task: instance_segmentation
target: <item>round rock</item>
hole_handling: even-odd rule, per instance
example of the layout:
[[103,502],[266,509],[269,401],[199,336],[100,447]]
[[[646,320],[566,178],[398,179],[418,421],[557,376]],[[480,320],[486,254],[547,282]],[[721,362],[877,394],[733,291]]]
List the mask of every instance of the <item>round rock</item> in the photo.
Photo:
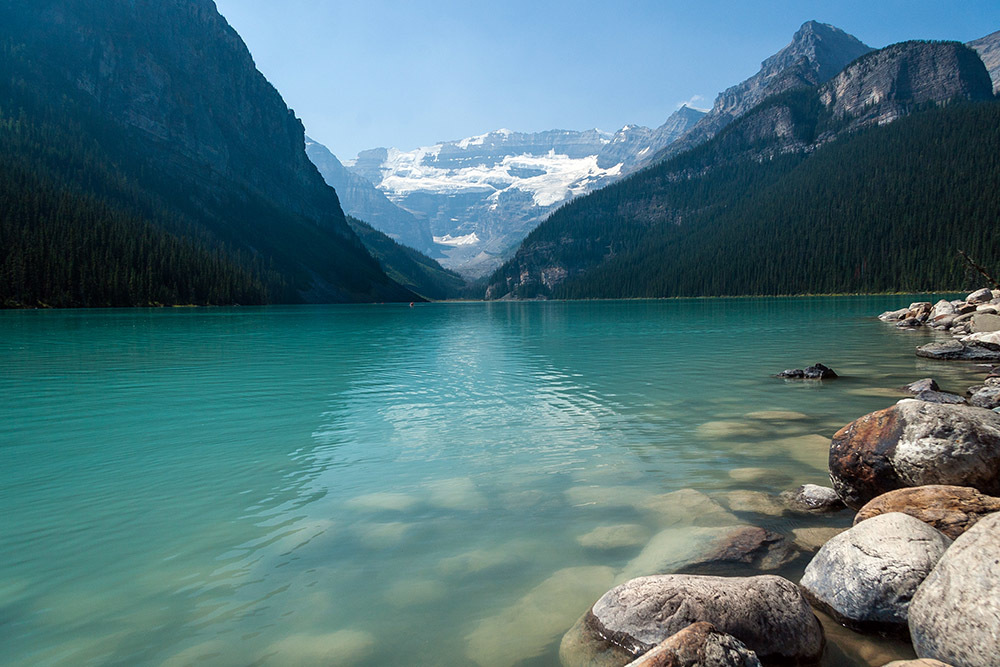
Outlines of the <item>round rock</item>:
[[792,491],[785,491],[780,496],[792,510],[821,513],[838,511],[844,509],[844,504],[834,489],[813,484],[805,484]]
[[1000,414],[980,408],[961,405],[943,405],[905,398],[892,407],[868,414],[843,427],[834,436],[829,453],[829,470],[834,489],[849,508],[858,509],[877,496],[898,488],[938,484],[969,486],[989,495],[1000,495]]
[[822,654],[824,641],[822,629],[798,587],[787,579],[771,575],[741,578],[688,575],[662,575],[633,579],[609,591],[596,602],[587,617],[586,626],[594,636],[610,641],[635,655],[643,653],[693,623],[704,621],[711,623],[720,631],[734,636],[755,652],[761,661],[804,663],[818,660]]
[[906,514],[891,513],[874,517],[833,538],[822,547],[806,568],[801,584],[810,600],[846,625],[860,630],[901,631],[905,629],[910,601],[919,586],[928,575],[951,543],[950,539],[932,527]]
[[957,539],[917,591],[910,606],[909,629],[917,655],[923,658],[933,658],[950,664],[991,666],[1000,665],[998,642],[1000,635],[1000,527],[1000,513],[994,513],[984,518]]
[[1000,499],[985,495],[972,488],[948,485],[929,485],[911,488],[898,489],[879,496],[861,507],[854,520],[855,525],[873,517],[893,512],[904,513],[932,526],[953,540],[970,528],[985,515],[1000,511]]

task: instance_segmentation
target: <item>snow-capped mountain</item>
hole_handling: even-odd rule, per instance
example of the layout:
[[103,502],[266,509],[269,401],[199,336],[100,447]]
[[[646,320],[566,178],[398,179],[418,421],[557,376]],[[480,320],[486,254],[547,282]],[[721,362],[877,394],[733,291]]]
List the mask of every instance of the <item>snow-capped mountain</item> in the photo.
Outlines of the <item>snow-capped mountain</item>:
[[456,141],[447,141],[409,151],[380,148],[361,152],[356,160],[343,164],[356,175],[369,180],[395,204],[429,226],[443,265],[471,276],[484,275],[499,266],[534,227],[554,209],[572,199],[610,183],[630,171],[642,155],[662,149],[704,114],[685,108],[658,130],[629,125],[614,135],[596,130],[582,131],[554,130],[536,133],[522,133],[503,129]]

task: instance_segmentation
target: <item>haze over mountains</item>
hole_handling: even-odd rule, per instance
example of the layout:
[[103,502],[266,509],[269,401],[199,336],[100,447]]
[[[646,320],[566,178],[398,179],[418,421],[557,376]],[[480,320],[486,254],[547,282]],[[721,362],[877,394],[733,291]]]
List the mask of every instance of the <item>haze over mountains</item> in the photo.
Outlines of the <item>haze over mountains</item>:
[[[329,151],[309,148],[328,182],[344,184],[339,190],[347,212],[364,219],[387,218],[383,225],[373,221],[377,228],[431,256],[439,258],[442,264],[471,276],[480,276],[496,268],[544,217],[570,199],[591,192],[633,171],[642,159],[672,143],[705,114],[685,106],[676,111],[657,129],[628,124],[613,135],[596,130],[582,131],[554,130],[536,133],[520,133],[504,129],[408,151],[380,148],[364,151],[346,165],[346,176],[343,163],[330,161]],[[405,213],[386,215],[384,204],[355,178],[363,178]],[[406,227],[407,214],[416,218],[416,226]]]

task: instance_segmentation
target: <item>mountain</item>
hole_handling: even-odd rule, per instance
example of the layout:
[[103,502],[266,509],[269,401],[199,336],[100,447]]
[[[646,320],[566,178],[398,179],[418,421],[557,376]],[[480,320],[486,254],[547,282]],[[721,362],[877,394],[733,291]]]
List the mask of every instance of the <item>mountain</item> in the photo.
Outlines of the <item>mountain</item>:
[[762,62],[760,70],[750,78],[726,90],[718,95],[712,108],[705,117],[666,148],[652,155],[644,164],[653,164],[690,149],[710,139],[735,119],[747,112],[768,97],[797,87],[812,86],[825,82],[839,72],[849,63],[872,49],[851,35],[831,25],[808,21],[801,26],[788,45]]
[[[246,46],[209,0],[1,0],[0,5],[0,53],[4,59],[1,106],[3,118],[15,121],[30,139],[34,156],[25,148],[18,158],[27,177],[47,184],[53,197],[69,198],[82,211],[109,210],[130,221],[127,234],[149,234],[238,268],[261,285],[264,302],[411,300],[416,297],[387,277],[347,223],[334,190],[327,186],[304,152],[304,128],[255,66]],[[30,254],[24,257],[3,256],[4,263],[24,265],[29,275],[71,260],[51,248],[33,249],[21,239],[16,245]],[[105,258],[138,275],[143,264],[167,263],[162,244],[148,243],[148,254]],[[90,165],[73,171],[46,159],[46,151],[66,153],[66,161]],[[76,294],[69,304],[97,305],[85,294]],[[12,233],[28,234],[28,228],[8,226]],[[39,291],[27,299],[43,301],[48,297]],[[36,276],[39,286],[50,282],[46,276]],[[106,305],[138,305],[116,301]]]
[[367,222],[373,227],[401,243],[426,253],[436,251],[431,233],[426,221],[420,221],[414,215],[395,205],[367,179],[348,170],[328,148],[306,136],[306,154],[316,166],[326,182],[336,190],[343,208],[348,215]]
[[[435,249],[422,245],[414,246],[437,257],[445,266],[471,277],[486,275],[500,265],[532,229],[552,211],[568,201],[606,185],[635,167],[642,155],[649,154],[667,145],[704,115],[699,111],[684,106],[656,130],[629,124],[613,136],[596,130],[582,132],[561,130],[524,134],[504,129],[456,141],[448,141],[410,151],[380,148],[363,151],[353,163],[347,163],[348,170],[373,184],[396,205],[415,215],[422,230],[429,227]],[[375,227],[404,239],[402,232],[371,219]]]
[[598,155],[598,166],[603,169],[609,169],[620,163],[624,174],[632,172],[643,163],[644,159],[653,155],[673,143],[705,116],[707,112],[683,105],[667,119],[665,123],[656,129],[652,129],[641,126],[627,125],[616,133]]
[[671,296],[709,294],[751,294],[955,287],[955,243],[986,258],[998,257],[990,231],[1000,202],[987,183],[998,175],[993,155],[1000,137],[991,123],[1000,117],[987,71],[974,51],[958,43],[905,42],[860,57],[822,86],[799,86],[765,99],[704,144],[563,207],[528,236],[514,257],[490,278],[486,298]]
[[993,89],[995,94],[1000,94],[1000,31],[996,31],[986,36],[966,44],[975,50],[983,61],[990,75],[993,82]]

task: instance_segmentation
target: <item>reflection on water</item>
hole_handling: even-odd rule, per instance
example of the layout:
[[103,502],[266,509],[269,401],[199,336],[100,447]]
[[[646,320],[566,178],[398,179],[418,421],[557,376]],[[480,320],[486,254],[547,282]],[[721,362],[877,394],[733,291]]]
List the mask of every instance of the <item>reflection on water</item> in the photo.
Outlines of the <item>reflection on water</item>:
[[[931,334],[899,331],[870,318],[906,297],[434,305],[142,311],[0,312],[0,536],[0,663],[17,665],[144,664],[290,665],[319,664],[460,664],[492,666],[557,664],[559,639],[596,598],[622,578],[677,559],[719,528],[747,522],[781,532],[806,551],[850,523],[851,516],[805,518],[784,512],[773,496],[802,482],[824,483],[828,439],[839,426],[898,397],[893,388],[931,374],[947,389],[961,391],[977,377],[976,368],[917,359],[911,351]],[[829,660],[879,664],[902,649],[832,629],[838,640]],[[770,374],[821,361],[845,376],[833,383],[785,382]],[[793,578],[805,565],[807,554],[782,567]]]

